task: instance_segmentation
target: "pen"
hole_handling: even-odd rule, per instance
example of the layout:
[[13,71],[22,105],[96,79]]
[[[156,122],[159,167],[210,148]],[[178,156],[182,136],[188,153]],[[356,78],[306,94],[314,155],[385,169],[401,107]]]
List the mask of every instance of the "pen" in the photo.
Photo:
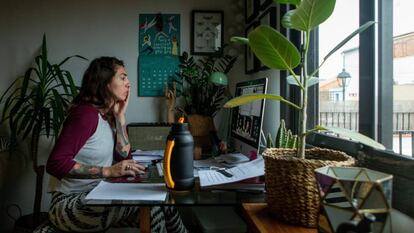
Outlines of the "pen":
[[213,169],[216,171],[227,177],[229,177],[229,178],[233,176],[231,173],[227,172],[224,168],[219,168],[221,169]]

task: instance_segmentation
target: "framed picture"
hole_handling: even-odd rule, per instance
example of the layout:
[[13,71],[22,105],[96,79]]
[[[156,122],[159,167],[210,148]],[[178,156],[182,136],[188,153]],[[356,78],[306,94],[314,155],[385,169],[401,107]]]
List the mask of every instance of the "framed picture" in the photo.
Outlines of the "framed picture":
[[[258,24],[263,25],[267,25],[273,28],[277,29],[277,8],[275,7],[271,7],[266,10],[266,11],[262,13],[258,19]],[[265,70],[269,68],[267,67],[258,60],[258,70]]]
[[219,48],[223,46],[223,39],[224,35],[223,28],[224,30],[223,21],[223,11],[214,11],[192,10],[192,25],[191,48],[191,54],[196,55],[206,55],[217,52]]
[[260,3],[260,10],[262,11],[266,9],[273,1],[271,0],[261,0],[259,1]]
[[260,2],[256,0],[245,0],[245,20],[246,24],[250,24],[258,14],[259,12],[259,6]]
[[[245,45],[245,73],[247,74],[251,74],[257,71],[259,61],[254,54],[251,49],[250,46],[246,45]],[[246,28],[245,36],[247,37],[249,33],[255,29],[259,24],[259,22],[258,21],[254,21],[250,26]]]

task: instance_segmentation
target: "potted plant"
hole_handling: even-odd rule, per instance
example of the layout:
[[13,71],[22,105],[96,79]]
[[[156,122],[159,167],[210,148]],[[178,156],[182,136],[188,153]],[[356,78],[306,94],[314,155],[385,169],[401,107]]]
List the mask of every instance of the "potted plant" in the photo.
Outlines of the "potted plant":
[[17,78],[6,90],[0,97],[0,104],[4,104],[0,121],[0,124],[7,123],[10,130],[10,134],[11,147],[17,146],[17,139],[23,140],[30,139],[30,153],[33,164],[33,168],[36,174],[36,188],[33,215],[33,219],[27,219],[28,227],[34,228],[39,224],[44,170],[44,165],[38,165],[38,152],[39,140],[41,136],[51,137],[52,136],[57,137],[61,126],[65,118],[65,112],[73,98],[78,94],[78,88],[75,84],[69,71],[63,69],[62,66],[73,57],[77,57],[86,60],[84,57],[77,55],[71,56],[64,59],[59,63],[53,65],[48,59],[48,54],[46,41],[46,37],[44,34],[40,54],[34,58],[35,66],[31,67],[26,70],[25,75]]
[[213,118],[222,107],[224,103],[225,93],[228,82],[226,74],[231,70],[237,59],[236,56],[227,55],[223,53],[224,47],[210,55],[202,57],[196,62],[193,57],[189,57],[185,51],[180,58],[180,66],[181,70],[178,75],[183,81],[183,90],[182,94],[184,98],[184,111],[187,116],[189,124],[189,128],[195,140],[195,146],[201,146],[205,152],[211,149],[210,131],[215,131]]
[[[308,53],[311,31],[331,16],[335,6],[335,0],[273,0],[277,3],[294,5],[296,9],[288,11],[283,17],[282,22],[284,27],[301,31],[303,40],[299,50],[284,36],[276,30],[266,25],[261,25],[248,34],[248,38],[233,37],[232,41],[247,43],[259,60],[269,68],[281,70],[288,70],[290,74],[287,78],[287,82],[299,88],[301,95],[299,104],[292,103],[281,96],[269,94],[241,96],[226,102],[225,107],[234,107],[261,99],[270,99],[283,102],[299,111],[299,126],[296,147],[292,149],[283,148],[279,149],[273,148],[268,149],[264,152],[267,196],[267,200],[270,211],[277,217],[284,221],[309,227],[316,227],[319,209],[319,200],[314,173],[314,169],[328,165],[334,166],[353,165],[353,159],[342,152],[319,148],[305,149],[307,135],[315,131],[328,130],[340,135],[376,148],[384,149],[384,146],[365,136],[349,130],[332,127],[317,126],[312,129],[306,129],[307,121],[308,88],[318,82],[316,75],[320,67],[314,70],[308,71]],[[337,50],[353,37],[373,25],[375,22],[367,22],[343,40],[326,55],[321,65]],[[292,70],[297,67],[301,67],[299,74]],[[286,143],[291,145],[295,143]]]

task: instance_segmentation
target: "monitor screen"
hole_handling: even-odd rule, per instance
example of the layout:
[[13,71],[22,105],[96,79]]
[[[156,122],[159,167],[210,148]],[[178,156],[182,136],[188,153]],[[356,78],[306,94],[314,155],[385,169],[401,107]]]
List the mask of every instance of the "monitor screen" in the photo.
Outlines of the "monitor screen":
[[[248,104],[237,107],[234,108],[232,114],[231,135],[235,149],[240,152],[248,156],[250,155],[251,151],[257,151],[260,144],[260,138],[265,100],[258,100]],[[253,80],[240,82],[236,84],[235,97],[251,94],[265,94],[267,90],[267,78]]]

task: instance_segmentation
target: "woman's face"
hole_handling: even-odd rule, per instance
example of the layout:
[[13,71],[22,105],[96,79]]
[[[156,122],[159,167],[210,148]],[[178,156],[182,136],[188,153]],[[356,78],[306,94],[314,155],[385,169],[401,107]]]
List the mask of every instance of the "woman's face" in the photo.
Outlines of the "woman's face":
[[122,66],[118,66],[115,74],[108,86],[109,89],[117,101],[121,101],[126,99],[129,93],[130,87],[130,82],[128,78],[124,67]]

